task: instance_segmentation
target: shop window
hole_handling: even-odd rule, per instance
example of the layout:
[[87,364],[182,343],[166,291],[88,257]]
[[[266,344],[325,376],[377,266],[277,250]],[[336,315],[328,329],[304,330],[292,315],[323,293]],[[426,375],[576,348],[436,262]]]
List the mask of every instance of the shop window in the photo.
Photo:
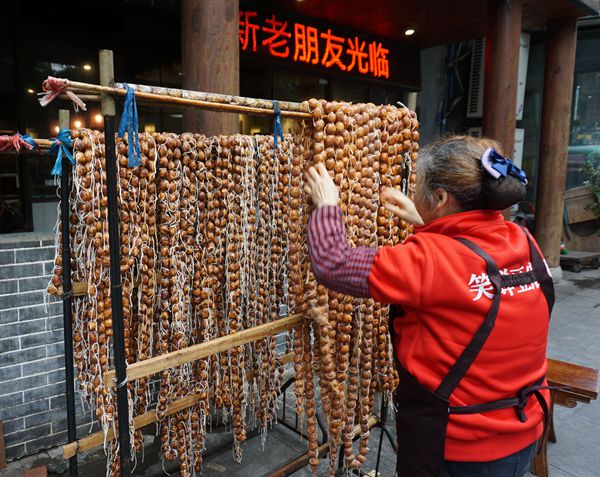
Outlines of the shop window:
[[313,97],[318,98],[322,98],[326,97],[326,89],[327,81],[321,81],[318,75],[302,73],[290,70],[284,71],[273,71],[273,97],[278,99],[301,102]]
[[597,167],[600,167],[600,71],[581,73],[575,75],[575,91],[573,99],[573,107],[568,166],[567,179],[567,188],[581,186],[587,178],[582,171],[585,162],[590,162]]
[[331,81],[331,96],[333,100],[353,102],[369,102],[369,84],[362,82],[356,82],[340,80],[334,80]]
[[578,35],[573,92],[573,101],[571,119],[570,141],[568,155],[567,188],[571,188],[583,185],[586,179],[585,174],[581,170],[586,162],[591,162],[596,168],[600,168],[600,58],[597,53],[600,43],[600,31],[598,27],[580,30]]

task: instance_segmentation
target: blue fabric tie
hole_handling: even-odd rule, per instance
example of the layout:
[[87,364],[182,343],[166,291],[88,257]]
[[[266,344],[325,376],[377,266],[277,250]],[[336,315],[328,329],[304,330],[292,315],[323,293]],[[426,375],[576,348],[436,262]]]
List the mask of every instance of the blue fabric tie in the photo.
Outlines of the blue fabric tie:
[[127,91],[123,112],[118,131],[118,135],[123,138],[126,131],[127,132],[128,138],[128,163],[129,167],[141,166],[141,155],[138,131],[138,115],[135,95],[135,91],[126,83],[123,84]]
[[273,107],[275,116],[274,129],[274,144],[275,150],[277,149],[279,138],[283,141],[285,140],[283,130],[281,123],[281,110],[279,105],[279,101],[273,99]]
[[23,141],[32,146],[32,150],[33,150],[37,149],[37,145],[35,141],[31,136],[26,134],[24,135],[19,134],[19,136]]
[[55,176],[60,176],[62,173],[62,161],[63,153],[74,166],[75,161],[70,151],[72,147],[72,142],[70,134],[70,129],[61,129],[56,138],[52,138],[53,143],[47,154],[56,154],[57,158],[53,167],[51,174]]

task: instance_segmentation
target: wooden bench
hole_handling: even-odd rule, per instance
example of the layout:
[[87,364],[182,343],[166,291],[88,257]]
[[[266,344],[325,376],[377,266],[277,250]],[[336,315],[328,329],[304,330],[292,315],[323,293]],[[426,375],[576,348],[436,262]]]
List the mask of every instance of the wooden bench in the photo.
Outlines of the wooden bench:
[[573,409],[578,402],[589,403],[593,400],[597,399],[599,387],[598,370],[572,363],[556,360],[548,358],[547,380],[550,386],[565,386],[566,390],[551,390],[552,401],[550,412],[550,423],[542,437],[541,448],[533,463],[533,473],[539,477],[550,477],[546,451],[548,441],[556,442],[556,434],[554,429],[553,414],[555,404]]

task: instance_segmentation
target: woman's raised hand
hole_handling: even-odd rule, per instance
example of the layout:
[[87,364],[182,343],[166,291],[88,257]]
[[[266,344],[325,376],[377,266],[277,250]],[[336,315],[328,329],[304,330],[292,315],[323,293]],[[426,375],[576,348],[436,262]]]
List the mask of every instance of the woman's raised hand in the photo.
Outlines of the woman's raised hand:
[[409,223],[417,225],[423,225],[424,223],[416,208],[414,203],[408,197],[398,190],[390,187],[383,187],[380,192],[380,197],[384,207],[389,211]]
[[319,163],[315,166],[311,167],[308,171],[304,188],[305,192],[309,195],[315,208],[328,205],[338,205],[339,197],[339,191],[328,172],[323,163]]

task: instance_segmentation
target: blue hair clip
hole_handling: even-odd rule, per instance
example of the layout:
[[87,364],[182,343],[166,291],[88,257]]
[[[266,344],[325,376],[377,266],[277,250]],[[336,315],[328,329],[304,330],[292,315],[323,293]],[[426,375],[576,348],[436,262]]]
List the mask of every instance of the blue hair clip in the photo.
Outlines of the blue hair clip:
[[493,148],[487,148],[481,158],[482,166],[490,175],[496,179],[510,175],[516,178],[525,185],[528,183],[525,172],[519,168],[509,159],[504,157]]

